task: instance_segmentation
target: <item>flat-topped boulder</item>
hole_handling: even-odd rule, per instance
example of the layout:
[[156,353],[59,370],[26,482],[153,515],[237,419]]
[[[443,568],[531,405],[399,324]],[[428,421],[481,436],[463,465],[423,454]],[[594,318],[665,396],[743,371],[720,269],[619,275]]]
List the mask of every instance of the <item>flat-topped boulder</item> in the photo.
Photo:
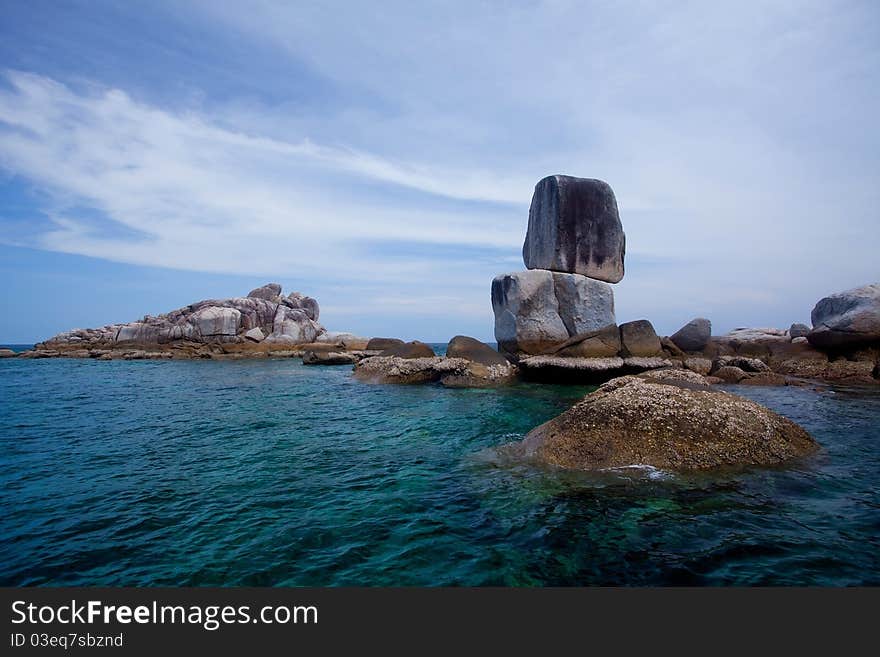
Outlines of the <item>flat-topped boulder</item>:
[[508,448],[511,453],[556,467],[581,470],[598,470],[634,466],[646,466],[675,471],[703,470],[722,466],[773,465],[814,453],[819,446],[805,430],[790,420],[755,402],[721,391],[710,389],[701,382],[661,377],[656,378],[625,376],[607,382],[563,414],[535,428],[520,442]]
[[561,274],[542,269],[500,275],[492,281],[492,304],[495,317],[495,335],[500,351],[511,354],[540,354],[550,352],[573,336],[597,330],[615,323],[613,292],[608,284],[576,274]]
[[880,283],[874,283],[827,296],[817,303],[811,313],[812,329],[807,337],[810,343],[820,348],[846,348],[865,345],[880,344]]
[[354,377],[364,382],[390,384],[410,384],[440,383],[447,387],[491,387],[513,383],[516,379],[516,366],[510,363],[490,365],[486,365],[462,358],[439,357],[403,358],[396,356],[374,356],[361,359],[354,368]]
[[619,216],[615,195],[608,184],[600,180],[560,175],[553,175],[540,180],[535,187],[529,212],[528,227],[523,248],[524,264],[529,269],[542,269],[581,275],[611,283],[619,282],[624,277],[625,236]]

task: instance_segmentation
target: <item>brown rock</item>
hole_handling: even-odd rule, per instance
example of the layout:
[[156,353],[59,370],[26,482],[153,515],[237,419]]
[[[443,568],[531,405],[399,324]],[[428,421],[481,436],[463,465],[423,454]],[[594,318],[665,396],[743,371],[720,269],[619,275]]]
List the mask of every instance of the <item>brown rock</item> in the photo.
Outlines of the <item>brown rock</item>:
[[815,452],[819,447],[806,431],[791,421],[756,403],[725,392],[690,386],[685,382],[674,384],[628,376],[611,380],[560,416],[532,430],[525,439],[509,448],[512,453],[558,467],[585,470],[593,470],[640,465],[678,471],[697,470],[736,465],[772,465]]
[[662,350],[660,341],[650,321],[642,319],[619,325],[623,356],[658,356]]

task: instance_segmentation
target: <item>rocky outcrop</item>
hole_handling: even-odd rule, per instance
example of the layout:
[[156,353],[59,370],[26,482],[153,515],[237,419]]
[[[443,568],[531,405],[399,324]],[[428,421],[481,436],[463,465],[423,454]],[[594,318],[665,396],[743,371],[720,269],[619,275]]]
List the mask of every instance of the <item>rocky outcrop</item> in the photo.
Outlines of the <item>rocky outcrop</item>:
[[501,351],[512,354],[538,354],[550,352],[574,335],[596,330],[615,323],[613,294],[607,284],[575,274],[557,274],[543,269],[499,275],[492,281],[492,304],[495,317],[495,336]]
[[811,344],[820,348],[840,348],[876,344],[880,344],[880,283],[875,283],[831,295],[820,300],[812,310],[811,317],[813,327],[807,337]]
[[0,349],[0,358],[9,358],[14,357],[16,356],[16,352],[11,349],[7,349],[3,348],[5,349]]
[[623,354],[627,356],[643,356],[647,357],[660,355],[662,351],[661,343],[650,321],[643,319],[621,324],[619,328]]
[[395,356],[375,356],[365,358],[357,363],[354,370],[354,377],[364,382],[394,384],[417,384],[438,382],[448,387],[488,387],[508,384],[516,380],[516,367],[510,363],[491,365],[486,365],[462,358],[437,357],[413,358],[403,358]]
[[689,381],[628,376],[611,380],[560,416],[534,429],[519,443],[509,448],[512,453],[557,467],[584,470],[596,470],[634,466],[646,466],[675,471],[702,470],[723,466],[772,465],[815,452],[819,447],[806,431],[793,422],[754,402]]
[[284,298],[279,284],[271,283],[254,290],[246,297],[206,300],[157,316],[147,316],[136,322],[110,325],[95,329],[79,329],[59,334],[37,346],[37,351],[67,355],[90,350],[150,347],[146,352],[156,351],[156,346],[166,350],[176,346],[196,345],[188,351],[198,350],[198,345],[239,344],[259,344],[268,348],[281,348],[312,342],[326,331],[317,321],[319,310],[317,301],[295,292]]
[[303,365],[352,365],[358,362],[358,357],[354,354],[346,352],[305,350],[303,353],[302,358]]
[[677,347],[686,352],[697,352],[703,350],[708,343],[711,336],[711,323],[708,319],[702,318],[695,318],[689,322],[672,335],[670,339]]
[[624,275],[625,238],[614,193],[608,183],[598,180],[556,175],[539,180],[535,188],[529,212],[528,228],[523,248],[523,258],[527,269],[540,269],[577,274],[612,283],[620,281]]

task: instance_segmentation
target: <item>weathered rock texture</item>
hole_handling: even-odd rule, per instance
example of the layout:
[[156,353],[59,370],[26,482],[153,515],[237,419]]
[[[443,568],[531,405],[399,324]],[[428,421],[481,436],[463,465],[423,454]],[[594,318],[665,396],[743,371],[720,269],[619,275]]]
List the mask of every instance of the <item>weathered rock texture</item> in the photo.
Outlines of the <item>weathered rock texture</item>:
[[471,337],[459,335],[452,338],[447,345],[446,356],[449,358],[462,358],[466,360],[488,366],[497,365],[505,366],[509,364],[507,359],[493,348],[486,344]]
[[612,283],[620,281],[624,275],[625,237],[613,191],[608,184],[599,180],[556,175],[547,177],[537,182],[530,207],[528,228],[523,248],[523,258],[527,269],[542,269],[577,274]]
[[219,300],[206,300],[157,316],[146,316],[142,320],[125,324],[116,324],[94,329],[79,329],[59,334],[37,346],[37,350],[68,352],[72,349],[114,349],[124,346],[155,346],[185,343],[200,344],[240,343],[255,344],[296,345],[312,342],[326,331],[318,322],[319,308],[316,300],[296,293],[283,297],[280,285],[272,283],[253,290],[248,296]]
[[670,337],[671,341],[681,349],[686,352],[695,352],[700,351],[706,346],[711,336],[711,323],[708,319],[702,318],[696,318],[689,322]]
[[495,316],[495,336],[501,351],[511,353],[541,354],[554,349],[573,336],[602,328],[615,323],[613,293],[609,285],[577,274],[560,274],[544,270],[533,270],[500,275],[492,281],[492,304]]
[[359,361],[354,370],[354,377],[365,382],[399,384],[414,384],[438,382],[448,387],[489,387],[508,384],[516,380],[516,367],[510,363],[487,365],[463,358],[436,357],[410,358],[403,358],[395,356],[373,356]]
[[880,283],[875,283],[831,295],[820,300],[812,310],[811,317],[813,328],[807,337],[812,345],[822,348],[851,347],[857,345],[865,345],[880,344]]
[[689,381],[628,376],[611,380],[560,416],[532,430],[513,450],[527,457],[558,467],[587,470],[643,465],[676,471],[699,470],[728,465],[772,465],[817,451],[818,445],[806,431],[793,422],[754,402]]
[[626,356],[656,356],[662,353],[661,342],[649,320],[637,320],[621,324],[619,328],[622,346]]

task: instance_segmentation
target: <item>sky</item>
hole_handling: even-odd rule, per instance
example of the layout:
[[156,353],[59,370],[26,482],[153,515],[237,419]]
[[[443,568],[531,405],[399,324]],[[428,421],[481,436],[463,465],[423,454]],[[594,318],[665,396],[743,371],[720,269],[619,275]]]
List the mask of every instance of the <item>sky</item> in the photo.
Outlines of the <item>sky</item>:
[[493,276],[524,269],[521,252],[534,183],[548,174],[605,179],[615,191],[627,239],[626,276],[614,288],[618,322],[648,317],[660,334],[669,334],[696,315],[711,318],[716,335],[741,326],[786,326],[808,321],[813,304],[827,294],[880,280],[880,4],[873,2],[386,2],[167,2],[0,0],[0,343],[30,343],[71,328],[134,320],[204,299],[242,295],[270,280],[319,299],[322,324],[332,330],[442,342],[459,333],[491,341],[494,324],[489,293]]

